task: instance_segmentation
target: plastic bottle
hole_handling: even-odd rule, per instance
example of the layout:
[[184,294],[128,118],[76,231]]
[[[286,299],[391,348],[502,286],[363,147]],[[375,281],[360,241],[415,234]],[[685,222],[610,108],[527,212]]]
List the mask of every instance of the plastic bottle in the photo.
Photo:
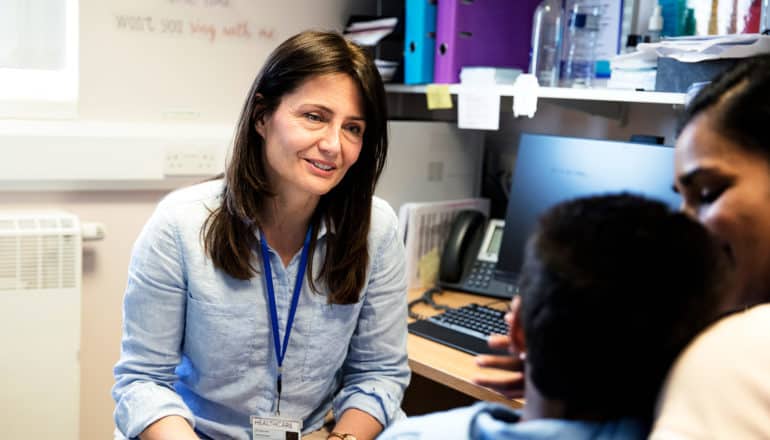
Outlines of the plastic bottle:
[[529,72],[536,76],[540,86],[554,87],[558,85],[561,59],[562,25],[562,0],[542,0],[533,14],[533,24],[531,54]]
[[659,0],[658,2],[661,7],[661,11],[663,19],[663,25],[662,36],[667,37],[674,37],[682,35],[682,29],[681,28],[686,11],[687,1],[685,0]]
[[570,11],[565,46],[566,47],[563,66],[562,83],[564,87],[591,87],[595,76],[596,48],[597,34],[600,27],[600,7],[576,3]]
[[694,10],[693,8],[687,8],[686,11],[684,20],[682,28],[682,34],[685,36],[692,36],[696,34],[697,29],[697,25]]
[[650,37],[650,42],[656,42],[660,40],[660,36],[663,28],[664,21],[662,15],[661,6],[658,4],[656,4],[648,22],[648,31],[647,33]]

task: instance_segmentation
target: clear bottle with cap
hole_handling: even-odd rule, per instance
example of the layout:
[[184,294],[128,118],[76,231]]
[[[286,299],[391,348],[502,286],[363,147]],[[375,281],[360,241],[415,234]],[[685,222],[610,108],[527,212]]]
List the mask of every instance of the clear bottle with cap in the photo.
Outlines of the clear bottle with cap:
[[656,42],[660,40],[661,33],[663,29],[664,20],[662,14],[661,6],[658,4],[656,4],[650,17],[648,22],[648,26],[647,35],[649,35],[651,42]]
[[592,87],[595,75],[596,51],[597,36],[600,28],[601,11],[599,6],[592,4],[575,3],[568,13],[568,23],[562,72],[562,85],[566,87]]
[[537,77],[539,85],[551,87],[558,85],[560,74],[562,31],[562,0],[542,0],[533,14],[533,24],[531,54],[529,72]]

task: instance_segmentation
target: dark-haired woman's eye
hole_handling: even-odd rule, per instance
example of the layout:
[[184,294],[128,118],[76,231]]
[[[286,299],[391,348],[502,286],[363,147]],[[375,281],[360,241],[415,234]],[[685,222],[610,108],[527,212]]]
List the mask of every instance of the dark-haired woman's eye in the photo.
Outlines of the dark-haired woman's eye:
[[356,124],[352,124],[348,126],[347,130],[353,134],[357,136],[361,136],[363,133],[363,129],[360,125]]
[[305,118],[311,121],[316,122],[320,122],[323,120],[321,116],[315,113],[306,113],[305,116]]

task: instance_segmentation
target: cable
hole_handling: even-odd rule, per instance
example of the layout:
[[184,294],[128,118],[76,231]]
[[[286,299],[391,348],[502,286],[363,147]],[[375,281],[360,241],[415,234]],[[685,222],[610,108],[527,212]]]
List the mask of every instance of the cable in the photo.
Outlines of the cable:
[[437,310],[445,311],[451,309],[449,306],[438,304],[437,305],[433,299],[433,295],[437,293],[442,293],[441,289],[437,287],[433,287],[423,292],[423,294],[418,298],[408,303],[408,316],[413,319],[422,320],[427,319],[427,317],[416,313],[412,311],[413,306],[423,303]]

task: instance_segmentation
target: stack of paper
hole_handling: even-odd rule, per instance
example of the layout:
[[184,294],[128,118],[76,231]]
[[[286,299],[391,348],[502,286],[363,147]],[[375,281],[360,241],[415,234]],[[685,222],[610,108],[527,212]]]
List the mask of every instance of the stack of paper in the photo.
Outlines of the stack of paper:
[[655,90],[655,83],[657,70],[657,60],[658,56],[654,50],[640,50],[634,52],[615,56],[610,61],[611,76],[607,83],[607,88],[638,90]]
[[655,90],[655,83],[654,78],[659,57],[672,58],[682,62],[691,63],[728,58],[743,58],[770,52],[770,36],[757,34],[732,34],[730,35],[685,37],[667,38],[657,43],[642,43],[637,46],[637,51],[632,53],[619,55],[611,60],[611,78],[607,86],[614,88],[624,88],[650,90]]
[[434,286],[437,278],[440,256],[442,251],[452,223],[457,213],[463,210],[478,210],[488,217],[489,211],[489,200],[480,198],[421,203],[407,203],[401,206],[399,213],[399,234],[405,245],[406,253],[406,267],[408,284],[409,288],[423,288]]
[[657,43],[643,43],[637,46],[642,51],[654,50],[658,56],[672,58],[682,62],[698,62],[726,58],[744,58],[770,52],[770,36],[758,34],[733,34],[729,35],[668,38]]

